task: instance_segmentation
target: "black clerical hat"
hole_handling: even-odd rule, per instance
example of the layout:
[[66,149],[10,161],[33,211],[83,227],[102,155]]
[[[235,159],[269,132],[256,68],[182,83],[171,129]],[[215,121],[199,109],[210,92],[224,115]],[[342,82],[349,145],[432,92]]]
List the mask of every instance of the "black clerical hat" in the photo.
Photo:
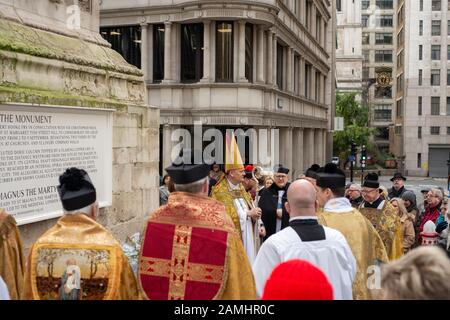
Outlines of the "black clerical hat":
[[327,163],[324,168],[320,168],[316,174],[316,183],[318,187],[325,188],[336,189],[345,188],[346,178],[345,173],[334,164],[332,163]]
[[396,172],[398,173],[395,173],[393,177],[389,180],[393,182],[394,180],[399,178],[400,179],[404,180],[405,182],[407,179],[407,178],[403,176],[400,172]]
[[60,185],[57,188],[63,207],[67,211],[73,211],[84,208],[92,204],[96,201],[96,190],[91,181],[86,171],[78,168],[69,168],[59,178]]
[[274,167],[274,173],[277,173],[288,174],[290,170],[282,165],[283,164],[279,164]]
[[[190,163],[185,164],[183,161],[179,164],[173,164],[165,169],[175,184],[187,184],[195,182],[200,180],[208,176],[210,169],[210,165],[205,164],[202,159],[202,155],[201,151],[197,150],[187,150],[191,155],[191,159]],[[200,160],[200,163],[196,164],[193,160]]]
[[311,178],[316,179],[316,174],[320,167],[318,164],[313,164],[311,167],[306,170],[305,175],[307,177]]
[[379,188],[380,185],[378,179],[378,175],[375,173],[368,173],[366,177],[364,179],[363,187],[374,188]]

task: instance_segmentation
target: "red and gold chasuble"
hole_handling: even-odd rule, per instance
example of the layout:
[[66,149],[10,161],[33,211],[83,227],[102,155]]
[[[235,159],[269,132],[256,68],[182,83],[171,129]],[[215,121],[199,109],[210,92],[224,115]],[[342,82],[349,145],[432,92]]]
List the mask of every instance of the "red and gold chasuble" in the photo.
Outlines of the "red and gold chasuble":
[[[230,251],[230,243],[237,239],[232,220],[226,215],[224,206],[216,200],[207,197],[185,193],[177,192],[171,194],[167,205],[161,207],[154,212],[148,220],[141,249],[139,272],[140,285],[145,297],[152,300],[199,300],[220,299],[229,283],[228,274],[228,268],[230,255],[237,255]],[[250,266],[243,265],[243,269],[250,269]]]

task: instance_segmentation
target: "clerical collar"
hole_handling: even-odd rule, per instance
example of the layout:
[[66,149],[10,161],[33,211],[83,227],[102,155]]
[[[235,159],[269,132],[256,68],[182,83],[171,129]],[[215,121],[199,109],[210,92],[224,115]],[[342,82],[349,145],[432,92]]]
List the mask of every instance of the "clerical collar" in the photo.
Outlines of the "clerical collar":
[[363,208],[374,208],[378,209],[379,208],[381,203],[384,201],[380,196],[376,201],[372,202],[372,203],[365,201],[363,206],[365,207]]
[[294,217],[289,220],[289,222],[291,222],[297,220],[316,220],[318,219],[317,216],[297,216],[299,217]]
[[238,185],[233,184],[227,177],[227,181],[231,190],[236,190],[240,188],[240,183],[236,184]]
[[340,213],[352,211],[353,209],[350,202],[347,198],[343,197],[339,197],[341,198],[335,198],[331,199],[326,203],[324,207],[324,211],[335,213]]

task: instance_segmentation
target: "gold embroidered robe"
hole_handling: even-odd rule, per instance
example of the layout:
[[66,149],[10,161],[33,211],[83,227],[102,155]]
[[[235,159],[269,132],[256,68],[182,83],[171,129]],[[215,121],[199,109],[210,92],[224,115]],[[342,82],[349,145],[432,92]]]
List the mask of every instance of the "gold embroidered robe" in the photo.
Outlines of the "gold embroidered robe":
[[242,184],[239,185],[239,189],[235,190],[231,190],[227,179],[224,176],[212,189],[211,193],[211,197],[217,200],[225,205],[226,212],[231,218],[235,226],[236,230],[241,234],[241,227],[239,217],[236,208],[234,204],[234,199],[239,198],[244,198],[250,208],[253,202],[250,194],[246,191]]
[[403,254],[403,242],[401,228],[401,222],[399,217],[396,213],[394,208],[389,201],[385,201],[383,208],[379,210],[375,208],[365,208],[361,207],[359,210],[372,224],[375,228],[380,236],[384,244],[390,261],[400,258]]
[[0,209],[0,276],[4,281],[8,289],[11,300],[19,300],[23,286],[23,280],[25,268],[25,260],[23,254],[23,248],[18,228],[15,220],[12,216],[7,214],[3,209]]
[[80,287],[77,299],[96,300],[135,300],[140,298],[137,282],[130,265],[119,244],[108,230],[88,216],[81,214],[65,215],[58,220],[57,224],[40,237],[30,249],[25,277],[23,300],[40,300],[49,299],[53,300],[64,299],[60,296],[67,294],[63,285],[69,267],[73,267],[82,274],[77,276]]
[[[175,192],[170,194],[167,204],[154,211],[147,222],[142,243],[139,264],[139,283],[144,297],[148,299],[157,300],[179,299],[184,300],[197,299],[206,300],[210,299],[233,300],[256,300],[256,290],[254,277],[240,238],[231,219],[226,213],[224,205],[218,201],[205,196],[181,192]],[[212,249],[215,254],[210,254]]]
[[357,271],[355,279],[353,283],[353,298],[356,300],[367,300],[371,299],[371,294],[366,283],[370,274],[368,271],[369,266],[377,265],[388,262],[388,256],[384,245],[378,233],[369,221],[357,210],[353,209],[352,211],[340,213],[336,213],[324,211],[319,211],[317,215],[320,224],[340,231],[345,237],[357,262]]

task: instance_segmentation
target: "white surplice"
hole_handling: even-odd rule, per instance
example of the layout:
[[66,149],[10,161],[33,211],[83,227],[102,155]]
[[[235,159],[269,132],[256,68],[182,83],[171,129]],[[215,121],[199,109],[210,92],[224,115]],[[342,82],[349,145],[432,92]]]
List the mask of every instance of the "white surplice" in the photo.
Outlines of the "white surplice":
[[6,285],[2,278],[0,276],[0,300],[10,300],[10,298],[7,286]]
[[[288,227],[273,235],[264,242],[260,249],[253,265],[253,272],[255,277],[257,293],[260,298],[264,290],[264,286],[272,271],[277,265],[283,262],[294,259],[300,259],[308,261],[323,271],[333,287],[333,295],[335,300],[350,300],[353,298],[352,293],[352,286],[356,273],[356,261],[348,244],[344,236],[339,231],[324,226],[326,240],[303,242],[292,227]],[[299,217],[290,220],[299,219],[317,219],[317,217]]]
[[[255,232],[257,229],[258,231],[257,224],[253,224],[251,217],[247,214],[250,209],[246,202],[243,198],[234,199],[234,205],[237,211],[239,218],[244,248],[251,265],[255,260],[257,252],[255,237]],[[240,187],[239,185],[234,185],[228,180],[231,190],[236,189]],[[257,226],[255,230],[255,225]],[[256,234],[258,237],[258,232]]]

